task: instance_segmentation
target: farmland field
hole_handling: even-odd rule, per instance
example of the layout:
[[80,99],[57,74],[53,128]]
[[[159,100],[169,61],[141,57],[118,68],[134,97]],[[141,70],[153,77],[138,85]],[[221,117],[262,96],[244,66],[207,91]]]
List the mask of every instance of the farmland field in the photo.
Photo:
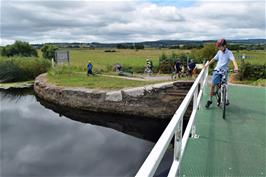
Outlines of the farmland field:
[[244,54],[246,56],[250,56],[250,58],[245,59],[245,62],[248,62],[252,64],[266,64],[266,52],[265,50],[253,51],[252,51],[243,50],[238,52],[234,51],[233,52],[238,61],[241,60],[236,57],[243,55],[241,54]]
[[124,49],[120,50],[116,50],[116,52],[107,52],[106,53],[104,49],[88,50],[80,50],[74,49],[76,50],[71,50],[70,53],[71,61],[72,65],[77,66],[83,67],[85,69],[88,62],[89,61],[91,61],[94,65],[95,70],[111,71],[112,67],[117,63],[119,63],[125,68],[133,67],[131,68],[135,69],[139,70],[143,68],[143,70],[146,63],[146,59],[148,58],[152,60],[154,65],[154,66],[158,66],[159,62],[159,57],[164,53],[169,55],[173,53],[188,52],[188,51],[177,50],[161,49],[162,50],[157,49],[153,49],[137,50],[139,51],[134,50],[130,50]]
[[[94,64],[93,71],[96,73],[106,73],[113,74],[109,72],[111,72],[113,67],[116,63],[120,63],[125,70],[130,68],[134,71],[134,75],[137,73],[143,73],[147,58],[151,59],[155,67],[158,67],[159,63],[159,58],[163,53],[170,56],[173,52],[177,54],[182,52],[187,54],[191,51],[187,50],[169,49],[153,49],[137,50],[124,49],[116,50],[116,52],[105,52],[106,49],[97,49],[93,50],[87,49],[64,49],[70,51],[70,63],[71,67],[69,69],[65,68],[61,71],[57,72],[56,70],[55,74],[49,75],[49,79],[55,82],[60,85],[74,86],[97,87],[89,84],[91,83],[95,82],[102,85],[98,87],[105,88],[112,88],[117,87],[112,84],[112,82],[116,83],[121,81],[120,87],[143,85],[147,85],[145,83],[136,81],[124,81],[124,79],[120,79],[120,81],[116,79],[107,79],[102,77],[92,78],[86,78],[84,74],[86,73],[86,69],[88,61],[90,61]],[[251,57],[244,61],[254,64],[266,64],[266,51],[241,51],[239,52],[233,51],[236,59],[240,66],[241,61],[239,57],[243,54]],[[67,70],[71,70],[71,79],[69,80],[66,74]],[[57,76],[59,73],[60,77]],[[101,80],[101,84],[99,83]]]
[[[117,49],[116,52],[105,52],[106,49],[97,49],[93,50],[85,49],[68,49],[70,52],[71,66],[77,66],[78,68],[82,68],[82,70],[86,70],[86,66],[89,60],[94,64],[94,70],[99,71],[99,70],[104,71],[110,71],[113,66],[117,63],[120,63],[125,68],[131,67],[138,70],[143,69],[146,62],[145,60],[148,58],[152,60],[155,67],[159,65],[159,57],[164,53],[167,55],[171,55],[173,52],[177,54],[180,53],[189,53],[189,50],[171,49],[149,49],[141,50],[135,51],[137,50],[123,49]],[[238,52],[233,50],[233,52],[239,64],[241,60],[237,57],[243,54],[252,57],[244,60],[253,64],[266,64],[266,51],[250,51],[244,50]],[[38,54],[41,56],[41,53]]]

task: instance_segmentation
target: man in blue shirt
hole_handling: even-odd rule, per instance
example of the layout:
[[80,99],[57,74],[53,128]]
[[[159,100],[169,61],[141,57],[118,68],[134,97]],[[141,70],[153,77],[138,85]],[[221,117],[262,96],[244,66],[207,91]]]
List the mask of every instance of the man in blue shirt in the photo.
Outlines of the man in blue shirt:
[[89,61],[87,67],[87,73],[88,77],[91,73],[92,76],[92,70],[93,66],[91,62],[92,61]]
[[190,62],[188,65],[188,70],[189,76],[192,76],[194,70],[196,66],[195,62],[194,62],[192,58]]
[[[214,94],[215,85],[218,85],[221,81],[221,76],[220,72],[222,71],[226,71],[228,73],[229,68],[228,67],[230,61],[232,61],[234,66],[234,71],[237,72],[238,70],[238,66],[233,54],[227,47],[227,43],[225,39],[221,39],[216,42],[216,46],[219,50],[215,56],[205,67],[206,67],[209,65],[210,65],[216,61],[218,61],[213,73],[212,78],[211,90],[209,98],[206,105],[206,108],[210,108],[209,107],[212,103],[212,97],[213,97],[215,93]],[[229,105],[229,102],[227,94],[226,97],[226,104]]]
[[180,75],[179,74],[181,70],[180,63],[180,62],[181,61],[177,60],[174,66],[174,70],[175,70],[176,77],[180,78]]

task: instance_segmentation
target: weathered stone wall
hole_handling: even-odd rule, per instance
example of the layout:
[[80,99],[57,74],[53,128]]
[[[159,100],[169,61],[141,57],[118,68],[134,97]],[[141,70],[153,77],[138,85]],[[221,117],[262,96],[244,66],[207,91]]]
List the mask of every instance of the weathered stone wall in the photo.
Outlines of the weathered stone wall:
[[60,87],[50,83],[47,80],[46,74],[42,74],[36,78],[34,85],[34,89],[37,95],[41,98],[47,101],[55,103],[61,105],[84,110],[88,110],[98,112],[106,112],[122,114],[141,116],[157,118],[167,118],[172,117],[175,112],[181,103],[183,99],[193,83],[190,81],[180,81],[163,83],[157,84],[141,87],[112,91],[80,88]]

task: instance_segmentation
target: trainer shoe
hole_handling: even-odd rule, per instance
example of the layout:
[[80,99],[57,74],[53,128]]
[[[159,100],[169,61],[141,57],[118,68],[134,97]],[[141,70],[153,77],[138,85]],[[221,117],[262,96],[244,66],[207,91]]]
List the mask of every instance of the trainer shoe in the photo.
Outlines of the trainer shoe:
[[209,107],[212,103],[212,101],[208,100],[206,105],[205,106],[206,108],[210,108]]
[[226,105],[228,106],[230,104],[229,100],[226,100]]

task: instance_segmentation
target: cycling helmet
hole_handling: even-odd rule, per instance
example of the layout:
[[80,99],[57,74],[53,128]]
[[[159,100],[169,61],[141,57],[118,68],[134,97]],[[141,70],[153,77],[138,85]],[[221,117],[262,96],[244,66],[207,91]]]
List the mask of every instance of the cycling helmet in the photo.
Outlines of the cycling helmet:
[[223,39],[219,39],[216,43],[216,47],[218,47],[223,46],[227,44],[226,40],[222,38]]

